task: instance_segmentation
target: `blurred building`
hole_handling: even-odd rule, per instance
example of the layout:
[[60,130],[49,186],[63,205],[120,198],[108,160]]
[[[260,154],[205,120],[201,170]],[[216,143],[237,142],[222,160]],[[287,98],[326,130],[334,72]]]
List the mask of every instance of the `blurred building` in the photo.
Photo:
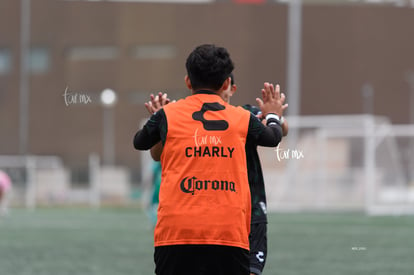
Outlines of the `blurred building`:
[[[22,153],[19,145],[21,62],[22,1],[1,0],[0,8],[0,154],[29,154],[62,156],[65,165],[76,170],[87,166],[90,153],[103,154],[104,110],[99,97],[102,90],[109,88],[117,92],[118,100],[113,110],[114,119],[115,165],[124,166],[139,171],[139,157],[132,145],[132,139],[142,120],[149,117],[143,104],[151,94],[159,91],[168,92],[170,98],[179,98],[188,95],[184,82],[186,57],[195,46],[204,43],[214,43],[228,48],[236,64],[235,77],[239,90],[232,100],[234,104],[254,103],[265,80],[280,83],[283,91],[286,85],[287,27],[288,6],[282,1],[249,1],[261,3],[254,5],[223,1],[193,4],[78,1],[32,0],[30,4],[28,99],[28,113],[27,148]],[[327,5],[320,0],[311,5],[304,5],[302,12],[301,104],[299,113],[306,115],[358,114],[368,112],[389,117],[393,123],[413,123],[410,117],[410,93],[414,93],[414,82],[410,77],[414,71],[414,8],[400,7],[392,5],[367,5],[359,1],[345,5]]]

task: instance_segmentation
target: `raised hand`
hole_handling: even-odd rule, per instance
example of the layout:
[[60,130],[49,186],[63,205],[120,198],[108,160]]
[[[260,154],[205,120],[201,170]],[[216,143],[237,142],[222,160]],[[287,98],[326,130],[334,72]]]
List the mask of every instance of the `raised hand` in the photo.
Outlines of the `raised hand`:
[[265,82],[264,87],[261,91],[262,95],[262,99],[256,98],[257,103],[262,112],[263,116],[265,116],[270,113],[276,114],[280,117],[282,117],[284,111],[288,106],[288,104],[284,104],[286,97],[284,93],[280,93],[280,85],[277,84],[275,88],[272,83]]
[[159,110],[165,105],[171,102],[171,100],[167,97],[167,93],[165,93],[159,92],[158,95],[154,96],[152,93],[150,96],[150,101],[146,102],[145,105],[145,106],[147,110],[151,115],[158,111]]

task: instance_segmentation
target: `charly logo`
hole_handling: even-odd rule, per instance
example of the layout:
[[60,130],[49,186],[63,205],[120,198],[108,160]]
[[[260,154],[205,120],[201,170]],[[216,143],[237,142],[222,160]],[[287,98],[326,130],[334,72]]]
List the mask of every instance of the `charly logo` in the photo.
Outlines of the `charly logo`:
[[262,251],[258,251],[258,254],[257,252],[256,257],[259,261],[259,262],[263,263],[265,261],[264,256],[264,252]]
[[192,116],[193,119],[202,122],[204,129],[208,131],[223,131],[227,129],[229,125],[227,121],[223,120],[208,120],[204,118],[204,114],[208,111],[220,111],[225,109],[225,106],[224,106],[217,102],[212,102],[214,103],[204,103],[202,106],[201,110],[193,113]]
[[180,186],[181,190],[185,193],[190,193],[194,195],[196,191],[209,190],[216,190],[236,192],[235,185],[235,183],[231,181],[221,180],[200,180],[193,176],[194,177],[186,177],[181,181]]

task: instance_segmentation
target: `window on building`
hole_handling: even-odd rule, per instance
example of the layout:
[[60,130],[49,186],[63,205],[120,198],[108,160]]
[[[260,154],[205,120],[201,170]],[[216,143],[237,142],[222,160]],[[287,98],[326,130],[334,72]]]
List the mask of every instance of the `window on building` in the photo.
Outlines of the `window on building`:
[[29,64],[30,72],[34,74],[40,74],[45,73],[49,70],[50,64],[50,56],[49,51],[47,48],[41,47],[35,47],[30,49],[30,55]]
[[4,75],[10,72],[11,70],[11,54],[9,49],[5,48],[0,48],[0,75]]
[[108,60],[115,59],[119,57],[119,50],[117,47],[113,46],[79,46],[77,47],[73,47],[69,49],[68,48],[67,54],[66,52],[68,58],[73,61],[88,60]]
[[131,53],[132,57],[139,59],[172,59],[176,57],[177,55],[177,50],[175,46],[171,45],[140,45],[133,48]]

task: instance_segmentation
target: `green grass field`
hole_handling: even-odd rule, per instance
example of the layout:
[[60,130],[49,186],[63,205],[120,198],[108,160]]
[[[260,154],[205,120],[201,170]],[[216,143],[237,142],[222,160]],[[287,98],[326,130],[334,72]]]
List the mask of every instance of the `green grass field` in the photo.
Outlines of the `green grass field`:
[[[9,217],[0,219],[0,275],[63,275],[67,274],[86,275],[141,275],[154,274],[152,235],[149,222],[141,209],[105,209],[97,210],[75,209],[39,209],[33,212],[22,209],[14,209]],[[330,214],[273,214],[269,216],[268,238],[269,246],[267,264],[263,275],[347,275],[351,274],[400,275],[414,275],[414,217],[367,217],[361,214],[328,213]]]

